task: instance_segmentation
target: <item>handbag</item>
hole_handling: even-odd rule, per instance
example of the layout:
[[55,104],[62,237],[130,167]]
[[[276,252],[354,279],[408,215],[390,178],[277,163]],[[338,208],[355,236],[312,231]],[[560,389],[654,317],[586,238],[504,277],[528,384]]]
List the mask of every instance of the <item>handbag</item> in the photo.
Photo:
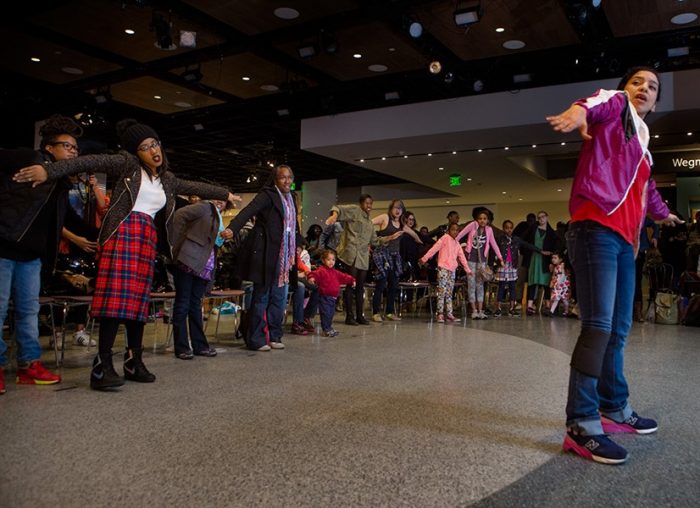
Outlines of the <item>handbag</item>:
[[477,252],[478,256],[479,264],[476,275],[484,282],[491,282],[494,278],[494,273],[491,267],[487,264],[483,262],[480,250],[479,251],[477,247]]
[[655,297],[655,322],[658,324],[679,324],[679,296],[673,293],[658,291]]

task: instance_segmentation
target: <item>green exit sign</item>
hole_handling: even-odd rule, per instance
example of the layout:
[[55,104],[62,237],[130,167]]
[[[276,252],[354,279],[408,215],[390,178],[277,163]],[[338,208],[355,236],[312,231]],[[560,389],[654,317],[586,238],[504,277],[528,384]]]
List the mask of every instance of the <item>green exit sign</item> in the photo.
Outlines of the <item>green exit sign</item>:
[[294,190],[292,191],[296,190],[296,182],[292,182],[291,186],[291,190]]
[[462,185],[461,177],[462,176],[458,174],[454,174],[449,176],[449,186],[452,187],[457,187]]

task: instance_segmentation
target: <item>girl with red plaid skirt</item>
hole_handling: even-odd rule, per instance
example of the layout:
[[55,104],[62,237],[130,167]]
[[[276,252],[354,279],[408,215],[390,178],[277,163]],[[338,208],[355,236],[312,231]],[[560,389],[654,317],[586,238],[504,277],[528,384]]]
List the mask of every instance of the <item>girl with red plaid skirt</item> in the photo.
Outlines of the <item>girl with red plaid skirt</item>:
[[[158,213],[164,214],[164,233],[170,256],[172,252],[172,219],[175,208],[175,195],[198,195],[204,198],[233,201],[241,199],[221,187],[178,179],[171,173],[157,133],[149,126],[128,119],[117,123],[117,129],[121,146],[125,151],[115,155],[90,155],[56,163],[27,167],[15,175],[15,180],[38,185],[48,178],[55,179],[65,175],[86,172],[103,172],[117,178],[110,207],[104,218],[99,237],[99,266],[91,312],[93,316],[100,318],[99,351],[93,363],[90,381],[92,389],[102,390],[121,386],[125,379],[140,382],[154,382],[156,377],[147,370],[142,360],[142,337],[147,316],[156,254],[157,232],[154,220]],[[124,380],[115,372],[112,361],[112,349],[120,322],[126,326],[126,351],[124,357]]]

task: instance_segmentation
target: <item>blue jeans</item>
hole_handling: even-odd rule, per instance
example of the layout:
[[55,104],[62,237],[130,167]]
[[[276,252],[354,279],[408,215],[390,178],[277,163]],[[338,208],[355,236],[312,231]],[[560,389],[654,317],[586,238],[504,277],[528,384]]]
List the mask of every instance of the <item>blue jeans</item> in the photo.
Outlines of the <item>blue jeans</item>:
[[387,289],[386,310],[386,314],[394,314],[395,308],[396,295],[399,285],[399,281],[397,276],[392,267],[387,269],[387,277],[383,277],[375,280],[375,289],[372,300],[373,310],[373,314],[377,314],[381,313],[381,304],[383,293],[385,288]]
[[567,236],[568,253],[576,275],[577,293],[582,329],[579,341],[588,328],[610,335],[603,359],[600,378],[589,376],[572,367],[570,371],[570,378],[566,411],[568,427],[576,427],[585,435],[598,435],[603,433],[599,412],[617,421],[621,421],[631,416],[632,410],[628,403],[629,391],[623,371],[624,347],[632,322],[633,299],[635,284],[635,264],[633,247],[618,234],[600,224],[590,221],[572,223]]
[[333,329],[332,323],[335,311],[335,307],[337,298],[329,296],[321,295],[319,297],[319,310],[321,321],[322,331],[328,331]]
[[41,280],[41,262],[40,258],[30,261],[16,261],[0,257],[0,367],[6,365],[7,361],[6,355],[7,347],[1,336],[1,332],[8,309],[10,296],[12,296],[15,309],[15,324],[17,348],[17,362],[22,364],[41,359],[41,347],[38,340],[39,330],[38,325],[39,299]]
[[283,331],[282,327],[287,299],[288,283],[279,288],[275,280],[270,287],[260,284],[254,284],[247,344],[249,349],[255,350],[265,345],[267,342],[266,327],[269,334],[269,342],[281,342]]
[[190,347],[188,340],[188,323],[189,325],[189,338],[194,352],[199,352],[208,349],[209,345],[204,332],[202,314],[202,300],[209,282],[177,267],[173,270],[176,293],[174,302],[172,319],[175,354],[190,352]]
[[504,304],[505,300],[506,291],[508,291],[509,297],[510,302],[516,302],[516,287],[517,279],[512,281],[499,281],[498,286],[497,301]]
[[304,310],[305,288],[304,284],[300,280],[297,283],[297,288],[293,296],[293,323],[299,324],[304,322]]

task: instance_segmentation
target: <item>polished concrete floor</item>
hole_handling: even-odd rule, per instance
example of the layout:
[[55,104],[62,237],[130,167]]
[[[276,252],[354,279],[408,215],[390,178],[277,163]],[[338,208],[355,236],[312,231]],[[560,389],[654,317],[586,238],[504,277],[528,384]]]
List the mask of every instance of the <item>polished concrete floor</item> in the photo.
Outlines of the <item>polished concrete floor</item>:
[[[627,347],[626,370],[636,411],[659,419],[659,433],[647,436],[621,436],[616,439],[630,451],[629,463],[617,467],[598,465],[561,452],[568,363],[578,328],[577,320],[536,318],[506,318],[441,325],[420,318],[350,328],[338,321],[338,338],[286,336],[286,350],[253,354],[231,339],[230,325],[223,322],[218,357],[181,361],[168,354],[148,352],[144,359],[159,379],[151,385],[127,384],[116,393],[98,393],[87,388],[91,355],[76,346],[68,349],[61,385],[42,387],[14,385],[11,372],[6,372],[7,393],[0,397],[0,507],[44,506],[576,506],[698,506],[700,495],[699,435],[700,331],[696,328],[636,323]],[[145,344],[152,345],[152,328],[148,327]],[[54,353],[47,351],[44,358],[49,365]]]

